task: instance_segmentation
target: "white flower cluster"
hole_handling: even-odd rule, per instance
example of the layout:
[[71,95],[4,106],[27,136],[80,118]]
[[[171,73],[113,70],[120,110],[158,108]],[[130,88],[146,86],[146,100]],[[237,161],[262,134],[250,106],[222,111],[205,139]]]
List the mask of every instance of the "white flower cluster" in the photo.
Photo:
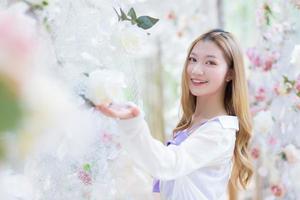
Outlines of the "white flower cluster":
[[106,103],[122,101],[124,97],[123,94],[123,89],[127,87],[126,86],[123,73],[122,73],[118,71],[105,69],[106,70],[97,70],[90,73],[88,78],[87,85],[86,97],[90,100],[95,104]]
[[270,111],[260,111],[254,118],[254,129],[256,133],[260,133],[267,134],[272,130],[274,123],[273,118],[272,120],[272,115]]

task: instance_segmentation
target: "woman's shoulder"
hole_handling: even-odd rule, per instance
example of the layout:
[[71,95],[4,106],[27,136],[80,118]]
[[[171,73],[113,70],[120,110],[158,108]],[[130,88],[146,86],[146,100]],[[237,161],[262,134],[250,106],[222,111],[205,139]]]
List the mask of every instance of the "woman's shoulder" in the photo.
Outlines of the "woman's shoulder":
[[203,125],[198,128],[199,131],[214,130],[234,130],[235,132],[239,130],[239,123],[238,118],[237,116],[229,115],[221,115],[212,118],[206,121]]

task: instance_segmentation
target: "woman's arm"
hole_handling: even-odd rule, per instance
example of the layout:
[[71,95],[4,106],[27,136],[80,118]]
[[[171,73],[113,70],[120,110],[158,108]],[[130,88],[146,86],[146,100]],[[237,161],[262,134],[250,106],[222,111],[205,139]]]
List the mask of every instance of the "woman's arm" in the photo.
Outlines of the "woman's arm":
[[96,107],[104,114],[109,117],[118,118],[117,123],[120,129],[123,133],[121,134],[122,144],[131,156],[134,162],[154,177],[163,180],[171,180],[190,173],[199,168],[209,166],[216,165],[227,161],[232,158],[235,141],[235,129],[227,128],[222,128],[221,124],[217,121],[211,121],[202,128],[197,130],[183,142],[179,146],[173,145],[166,146],[151,136],[148,126],[143,117],[138,107],[132,104],[118,105],[112,104],[108,105],[103,104]]
[[219,164],[232,158],[235,140],[235,129],[223,129],[217,121],[208,122],[211,124],[206,125],[205,128],[196,130],[193,134],[178,146],[174,145],[165,146],[159,141],[153,138],[151,135],[147,124],[141,115],[136,116],[138,117],[124,120],[117,120],[117,124],[122,132],[121,137],[123,146],[128,152],[136,164],[138,165],[154,177],[163,180],[171,180],[190,173],[199,168]]

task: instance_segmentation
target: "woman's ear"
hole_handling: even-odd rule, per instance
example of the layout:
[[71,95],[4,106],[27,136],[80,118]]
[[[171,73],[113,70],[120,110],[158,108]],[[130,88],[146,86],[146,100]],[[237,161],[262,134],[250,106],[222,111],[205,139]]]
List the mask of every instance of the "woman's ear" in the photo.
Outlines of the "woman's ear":
[[227,82],[228,82],[233,79],[233,69],[228,69],[225,79]]

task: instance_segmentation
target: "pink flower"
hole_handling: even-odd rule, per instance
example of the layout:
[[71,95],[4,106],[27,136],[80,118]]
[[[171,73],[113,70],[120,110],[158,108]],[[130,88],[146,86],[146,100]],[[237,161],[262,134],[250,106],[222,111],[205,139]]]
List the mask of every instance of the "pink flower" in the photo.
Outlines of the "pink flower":
[[262,62],[262,60],[260,56],[258,54],[257,50],[254,48],[249,48],[246,53],[251,63],[256,67],[257,67],[261,66]]
[[276,184],[271,186],[271,190],[272,194],[276,197],[280,197],[280,198],[284,196],[286,191],[285,190],[284,186],[281,184]]
[[26,10],[24,10],[18,7],[18,3],[12,5],[16,5],[4,10],[0,10],[0,73],[3,74],[16,82],[17,85],[22,85],[22,82],[26,80],[27,71],[29,70],[35,55],[35,48],[37,45],[35,21],[30,17],[25,14]]
[[0,48],[1,50],[11,54],[15,57],[19,58],[23,58],[31,54],[35,45],[35,32],[34,21],[29,17],[22,13],[17,13],[9,10],[7,11],[0,11]]
[[175,20],[176,19],[176,15],[174,11],[170,11],[167,16],[168,19],[171,20]]
[[259,89],[256,95],[255,94],[255,99],[258,101],[264,101],[266,97],[265,89],[263,88],[259,88]]
[[268,53],[270,54],[266,56],[264,63],[263,69],[264,71],[268,71],[272,69],[274,63],[276,63],[279,57],[279,54],[276,52],[271,52],[273,53]]
[[260,155],[260,151],[259,148],[255,147],[251,150],[251,155],[254,159],[258,159]]
[[91,174],[89,174],[85,171],[84,170],[80,170],[78,173],[78,178],[86,185],[91,185],[92,183],[92,179],[90,175]]
[[266,71],[268,71],[272,69],[273,64],[273,60],[271,60],[270,58],[266,60],[265,61],[263,70]]

